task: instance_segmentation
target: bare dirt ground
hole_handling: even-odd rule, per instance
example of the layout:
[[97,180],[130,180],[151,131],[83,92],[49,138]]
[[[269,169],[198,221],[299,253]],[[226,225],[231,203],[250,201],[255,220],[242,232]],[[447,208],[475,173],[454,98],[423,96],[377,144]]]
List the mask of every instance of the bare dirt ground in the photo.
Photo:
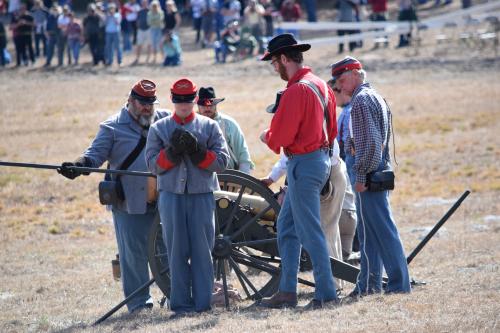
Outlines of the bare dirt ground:
[[[70,181],[51,171],[0,167],[0,332],[78,332],[92,330],[99,332],[126,331],[168,332],[188,331],[229,332],[283,331],[418,332],[499,331],[498,316],[500,309],[500,203],[500,172],[497,164],[500,156],[500,61],[488,44],[484,48],[434,44],[430,31],[420,49],[383,49],[371,52],[368,46],[354,53],[365,64],[369,80],[388,100],[392,109],[396,134],[397,188],[392,195],[393,207],[405,248],[409,254],[429,228],[438,220],[466,188],[473,192],[451,219],[410,266],[412,276],[428,283],[408,295],[372,296],[349,306],[307,313],[292,310],[272,311],[217,310],[199,317],[168,321],[169,310],[156,307],[150,312],[131,317],[122,310],[96,329],[89,325],[122,299],[121,286],[112,279],[110,262],[117,250],[110,215],[98,202],[97,185],[102,176],[93,175]],[[258,135],[271,119],[263,109],[274,100],[275,92],[285,86],[267,64],[252,59],[224,65],[213,65],[213,51],[188,47],[193,34],[186,31],[184,65],[178,68],[150,66],[128,67],[133,57],[127,56],[123,68],[94,68],[87,66],[46,70],[39,68],[6,69],[0,72],[0,160],[56,164],[76,158],[89,144],[100,122],[118,110],[125,101],[131,85],[140,78],[150,78],[158,83],[161,107],[170,108],[169,87],[179,76],[189,76],[200,86],[214,86],[218,95],[227,99],[219,107],[239,122],[246,136],[256,165],[255,176],[265,176],[277,157],[258,141]],[[339,58],[335,46],[315,47],[306,54],[306,63],[323,78],[328,79],[328,64]],[[311,289],[303,288],[301,303],[309,301]],[[158,287],[153,287],[153,293],[157,301],[161,296]]]

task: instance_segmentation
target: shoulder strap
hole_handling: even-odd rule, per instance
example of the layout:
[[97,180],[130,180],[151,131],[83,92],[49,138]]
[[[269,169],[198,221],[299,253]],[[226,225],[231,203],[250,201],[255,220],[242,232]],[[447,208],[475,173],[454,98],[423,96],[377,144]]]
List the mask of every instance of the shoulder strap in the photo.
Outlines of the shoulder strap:
[[325,94],[325,99],[322,95],[316,85],[311,82],[307,80],[302,79],[297,82],[300,83],[304,84],[307,86],[313,91],[320,101],[321,105],[322,103],[324,113],[323,130],[327,140],[329,143],[329,138],[327,128],[328,122],[329,124],[328,113],[328,90],[326,84],[326,82],[324,82]]
[[[147,136],[143,133],[137,145],[134,149],[127,157],[118,169],[121,170],[126,170],[137,158],[145,146],[147,138]],[[106,181],[107,180],[111,180],[111,175],[107,173],[105,176]],[[117,175],[116,180],[118,180],[121,176],[121,175]],[[110,167],[109,162],[107,168],[108,170]]]
[[390,131],[390,124],[389,120],[390,108],[384,97],[383,100],[386,106],[386,112],[383,112],[382,117],[383,117],[383,121],[387,124],[387,130],[384,134],[383,144],[385,147],[388,143]]
[[119,169],[122,170],[126,170],[137,158],[143,149],[146,143],[146,137],[142,134],[141,137],[137,145],[134,149],[127,157],[121,165]]

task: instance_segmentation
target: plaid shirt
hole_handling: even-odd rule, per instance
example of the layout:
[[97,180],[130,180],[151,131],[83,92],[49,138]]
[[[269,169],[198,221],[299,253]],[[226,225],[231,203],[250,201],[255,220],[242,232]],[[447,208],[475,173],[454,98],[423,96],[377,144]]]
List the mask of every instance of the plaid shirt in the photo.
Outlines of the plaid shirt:
[[390,162],[390,156],[387,143],[389,142],[390,134],[390,126],[391,114],[384,99],[371,87],[369,83],[364,83],[357,87],[353,93],[351,115],[353,135],[353,141],[350,142],[351,146],[355,148],[355,160],[354,169],[356,173],[356,182],[366,184],[366,174],[376,170],[379,166],[382,160],[384,147],[386,148],[385,157],[386,161]]

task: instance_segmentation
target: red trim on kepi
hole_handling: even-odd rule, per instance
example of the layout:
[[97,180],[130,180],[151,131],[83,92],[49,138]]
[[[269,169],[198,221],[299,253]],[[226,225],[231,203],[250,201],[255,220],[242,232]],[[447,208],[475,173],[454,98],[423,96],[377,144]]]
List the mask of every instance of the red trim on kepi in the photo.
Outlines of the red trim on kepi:
[[332,80],[335,81],[338,77],[344,73],[344,72],[349,71],[356,69],[361,69],[363,68],[361,63],[356,59],[352,57],[348,56],[345,57],[345,58],[335,63],[331,64],[331,68]]
[[173,103],[193,103],[196,97],[197,87],[192,81],[187,78],[182,78],[173,83],[170,89],[171,93],[171,98]]
[[135,84],[132,88],[131,93],[130,91],[130,96],[144,103],[153,104],[157,101],[156,92],[156,84],[151,81],[146,79],[142,79]]

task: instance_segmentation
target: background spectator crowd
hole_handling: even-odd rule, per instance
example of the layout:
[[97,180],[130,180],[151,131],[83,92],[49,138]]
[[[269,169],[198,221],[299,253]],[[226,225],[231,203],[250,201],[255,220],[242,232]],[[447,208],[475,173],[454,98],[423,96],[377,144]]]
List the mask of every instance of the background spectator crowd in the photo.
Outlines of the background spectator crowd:
[[[0,0],[0,67],[12,62],[16,66],[28,66],[43,61],[44,67],[71,65],[79,65],[81,47],[87,46],[92,58],[93,65],[122,65],[124,52],[136,55],[131,65],[142,63],[161,64],[165,66],[176,66],[182,63],[182,43],[179,30],[183,21],[185,26],[191,24],[196,33],[193,41],[187,41],[201,48],[214,48],[216,63],[224,63],[230,55],[234,61],[258,55],[264,51],[267,41],[278,33],[289,32],[299,38],[297,30],[287,31],[276,29],[276,21],[295,22],[302,19],[313,22],[317,20],[315,0],[103,0],[99,2],[62,0]],[[388,0],[334,0],[331,5],[336,11],[336,20],[342,22],[353,22],[365,19],[382,22],[388,18]],[[414,0],[396,0],[399,10],[399,20],[417,20]],[[410,45],[411,35],[401,35],[398,47]],[[86,7],[86,11],[74,15],[72,4]],[[361,42],[349,42],[349,52],[361,46]],[[355,30],[338,30],[338,35],[350,34],[359,32]],[[338,53],[344,52],[344,45],[340,43]],[[443,5],[449,4],[452,0],[447,0]],[[436,0],[436,5],[441,5],[441,1]],[[427,0],[419,0],[420,4]],[[306,14],[304,18],[302,6]]]

